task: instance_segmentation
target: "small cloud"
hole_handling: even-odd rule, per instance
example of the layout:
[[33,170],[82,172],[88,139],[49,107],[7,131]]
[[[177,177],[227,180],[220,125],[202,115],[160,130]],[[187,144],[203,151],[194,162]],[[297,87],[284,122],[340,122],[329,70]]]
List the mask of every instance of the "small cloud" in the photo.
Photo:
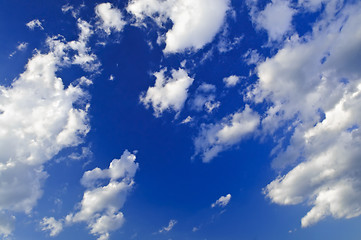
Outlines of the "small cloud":
[[189,116],[181,122],[181,124],[185,124],[190,122],[194,120],[193,119],[191,116]]
[[62,221],[58,221],[53,217],[49,217],[51,218],[44,217],[40,224],[42,228],[41,230],[44,231],[50,231],[50,236],[54,237],[58,235],[63,229],[63,225]]
[[223,81],[224,82],[226,87],[231,88],[229,87],[233,87],[240,82],[240,77],[235,75],[230,75],[232,76],[226,77],[224,78]]
[[257,50],[253,50],[249,49],[243,56],[243,57],[248,65],[252,65],[257,64],[263,60],[261,56],[260,55]]
[[192,232],[195,232],[199,230],[199,227],[193,227]]
[[45,30],[44,29],[41,22],[39,21],[41,20],[35,19],[31,21],[26,24],[26,25],[29,29],[34,30],[36,28],[40,28],[41,30]]
[[213,208],[217,206],[223,207],[227,206],[230,201],[231,197],[231,194],[227,194],[226,196],[221,196],[216,202],[211,205],[212,209]]
[[159,229],[159,233],[167,232],[171,231],[173,227],[177,224],[177,220],[172,220],[174,219],[170,220],[168,225],[167,227],[163,227],[160,231]]
[[11,53],[9,54],[9,58],[13,57],[17,52],[18,51],[23,51],[27,48],[28,44],[27,42],[22,42],[20,43],[19,43],[15,50]]

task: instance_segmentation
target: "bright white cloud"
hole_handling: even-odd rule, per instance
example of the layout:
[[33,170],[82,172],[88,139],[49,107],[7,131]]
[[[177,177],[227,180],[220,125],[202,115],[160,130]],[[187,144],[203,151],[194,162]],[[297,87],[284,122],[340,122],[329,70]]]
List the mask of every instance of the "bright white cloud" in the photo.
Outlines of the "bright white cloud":
[[42,228],[42,231],[50,231],[50,236],[54,237],[58,235],[63,229],[63,223],[60,221],[55,220],[53,217],[47,218],[48,217],[44,217],[42,221],[41,220],[40,224]]
[[47,176],[43,164],[49,161],[64,148],[76,146],[82,143],[84,137],[90,130],[87,111],[89,107],[88,100],[88,95],[84,88],[90,80],[76,80],[64,87],[63,81],[56,74],[60,67],[67,67],[76,63],[72,56],[77,56],[84,48],[87,54],[90,50],[85,45],[89,35],[87,24],[79,19],[78,25],[81,30],[78,40],[68,42],[61,36],[48,38],[46,42],[50,50],[46,53],[36,52],[28,62],[23,73],[18,76],[10,86],[0,86],[0,210],[30,213],[42,194],[42,185]]
[[221,196],[216,202],[212,203],[211,207],[213,208],[217,206],[222,207],[224,207],[228,205],[231,199],[231,194],[227,194],[226,196]]
[[163,228],[159,230],[159,233],[167,232],[171,231],[176,224],[177,224],[177,220],[172,220],[174,219],[170,220],[168,226],[164,227]]
[[291,8],[288,0],[273,0],[264,7],[266,8],[261,11],[255,10],[251,11],[251,16],[257,27],[266,30],[268,34],[270,40],[275,41],[282,40],[284,35],[292,30],[292,21],[293,15],[297,12],[292,8]]
[[221,120],[219,123],[205,125],[204,123],[201,127],[201,130],[194,142],[196,151],[195,154],[198,155],[200,154],[204,162],[209,162],[221,152],[240,142],[243,139],[248,136],[256,130],[259,125],[260,119],[259,115],[255,112],[247,105],[246,105],[243,111],[240,111],[230,115]]
[[229,87],[233,87],[239,83],[240,79],[240,77],[235,75],[230,75],[232,76],[226,77],[224,78],[223,81],[225,84],[225,86],[229,88]]
[[166,69],[162,69],[161,71],[154,73],[156,80],[154,87],[149,87],[146,93],[141,93],[140,100],[147,108],[151,105],[153,107],[155,116],[158,117],[162,114],[163,111],[172,109],[178,113],[181,111],[188,96],[188,89],[192,84],[194,80],[193,78],[189,77],[187,72],[183,69],[173,70],[171,72],[171,77],[166,77],[165,75]]
[[165,40],[166,46],[163,52],[168,53],[181,52],[188,49],[193,50],[197,50],[201,48],[206,44],[212,41],[223,25],[226,15],[227,10],[229,10],[229,0],[213,0],[211,5],[208,0],[200,0],[196,1],[188,0],[167,0],[163,1],[157,0],[132,0],[126,9],[135,16],[139,25],[148,17],[154,19],[160,27],[164,27],[169,18],[173,23],[172,29],[169,30],[165,35],[160,38]]
[[113,7],[111,3],[101,3],[95,7],[95,11],[97,16],[99,19],[98,24],[102,30],[103,29],[108,35],[111,33],[111,30],[118,32],[122,31],[124,26],[126,25],[126,23],[123,19],[122,12],[121,14],[120,10],[115,7]]
[[[361,167],[358,160],[361,156],[359,145],[361,140],[359,131],[361,102],[361,70],[357,63],[361,61],[361,30],[359,22],[361,21],[361,6],[359,2],[346,6],[335,3],[339,1],[329,1],[329,5],[313,29],[312,34],[300,38],[294,35],[276,55],[259,64],[257,68],[259,82],[253,93],[254,102],[268,101],[272,104],[262,121],[262,127],[265,132],[272,133],[281,126],[285,126],[291,121],[291,126],[285,129],[292,129],[293,133],[289,144],[282,138],[274,151],[275,159],[273,163],[274,167],[282,170],[286,167],[295,166],[290,172],[281,175],[265,188],[265,194],[275,203],[285,205],[292,204],[307,203],[313,208],[301,219],[302,226],[306,227],[316,223],[326,217],[331,216],[335,218],[349,218],[361,215],[361,180],[360,171]],[[338,12],[337,17],[331,13]]]
[[39,21],[41,20],[35,19],[27,23],[26,24],[26,25],[29,29],[34,30],[36,28],[40,28],[41,30],[45,30],[44,29],[41,22]]
[[[127,195],[134,185],[134,181],[133,179],[138,168],[138,163],[135,162],[136,156],[125,150],[120,159],[114,159],[110,164],[108,169],[101,170],[100,168],[96,168],[90,171],[85,172],[81,180],[81,184],[87,188],[84,193],[83,198],[80,204],[80,209],[77,213],[72,213],[66,216],[65,221],[67,224],[71,224],[85,221],[90,229],[91,234],[98,236],[98,240],[105,240],[109,238],[109,233],[121,227],[125,220],[123,214],[120,210],[123,206]],[[109,182],[105,185],[103,184],[105,179],[109,179]]]

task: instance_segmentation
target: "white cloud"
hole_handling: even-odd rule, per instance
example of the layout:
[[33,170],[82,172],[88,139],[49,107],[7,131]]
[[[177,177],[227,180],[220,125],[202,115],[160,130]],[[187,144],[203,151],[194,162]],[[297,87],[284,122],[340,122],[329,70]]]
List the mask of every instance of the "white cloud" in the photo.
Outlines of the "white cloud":
[[[84,193],[83,198],[80,204],[80,209],[77,213],[72,213],[66,216],[65,221],[67,224],[71,224],[79,222],[86,222],[90,230],[91,234],[98,236],[98,240],[104,240],[109,238],[109,232],[116,230],[122,226],[125,220],[123,214],[120,210],[123,206],[127,195],[134,185],[134,176],[138,168],[138,163],[135,162],[136,156],[125,150],[120,159],[114,159],[110,164],[108,169],[101,170],[100,168],[96,168],[90,171],[85,172],[81,180],[82,185],[87,188]],[[104,185],[104,179],[109,179],[108,184]]]
[[23,43],[19,43],[19,45],[17,47],[18,50],[21,51],[25,50],[27,48],[28,44],[27,42],[21,42]]
[[17,52],[18,51],[23,51],[27,48],[28,44],[27,42],[22,42],[18,44],[16,48],[17,49],[13,51],[9,56],[10,58],[14,56]]
[[276,156],[272,166],[281,170],[292,165],[293,169],[281,175],[265,188],[265,194],[274,202],[281,205],[307,203],[313,208],[302,218],[301,225],[306,227],[316,223],[326,217],[331,216],[335,218],[349,218],[361,215],[361,180],[360,171],[361,167],[358,160],[361,156],[359,126],[361,126],[360,104],[361,94],[361,70],[356,63],[361,62],[361,38],[359,21],[361,21],[361,4],[337,5],[335,1],[329,1],[330,5],[321,14],[320,20],[316,22],[311,33],[301,38],[293,36],[276,55],[259,64],[257,68],[259,82],[254,91],[253,100],[257,102],[268,101],[271,105],[262,121],[262,127],[265,132],[272,134],[281,127],[285,127],[285,134],[290,134],[291,138],[289,142],[281,138],[278,145],[272,153]]
[[231,199],[231,194],[227,194],[226,196],[222,196],[214,203],[212,203],[211,207],[213,208],[217,206],[222,207],[224,207],[228,205]]
[[275,41],[282,40],[283,36],[292,30],[292,21],[293,15],[297,12],[292,8],[291,8],[288,0],[273,0],[266,5],[265,9],[260,11],[253,9],[251,12],[252,21],[254,21],[257,27],[266,30],[271,41]]
[[239,83],[240,79],[240,77],[235,75],[231,75],[231,76],[223,78],[223,82],[225,83],[226,87],[233,87]]
[[256,130],[259,125],[260,119],[259,115],[255,112],[247,105],[246,105],[243,111],[240,111],[230,115],[221,120],[219,123],[205,125],[204,123],[201,127],[201,130],[194,142],[196,151],[195,154],[198,155],[200,154],[204,162],[208,162],[218,155],[218,153],[225,150],[238,143],[243,139],[248,136]]
[[177,220],[172,220],[174,219],[170,220],[168,226],[164,227],[160,230],[159,229],[159,233],[167,232],[171,231],[176,224],[177,224]]
[[64,88],[62,80],[55,75],[59,60],[52,52],[47,54],[36,54],[28,63],[25,71],[9,88],[1,86],[0,105],[1,112],[0,117],[0,153],[0,170],[1,174],[0,195],[0,209],[6,209],[29,212],[36,203],[37,199],[41,196],[41,185],[47,174],[43,171],[42,164],[57,154],[62,148],[76,145],[80,143],[82,138],[89,130],[86,110],[73,108],[73,104],[87,96],[80,86],[74,85]]
[[194,120],[193,119],[191,116],[188,116],[188,117],[184,119],[181,123],[182,124],[186,124]]
[[193,78],[189,77],[187,72],[183,69],[173,70],[171,72],[171,77],[166,77],[165,75],[166,69],[162,69],[161,71],[154,73],[156,80],[154,87],[149,87],[146,93],[141,93],[140,100],[147,108],[151,105],[153,107],[155,116],[158,117],[162,114],[163,111],[172,109],[178,113],[181,111],[188,96],[188,89],[192,84],[194,80]]
[[[56,72],[62,67],[68,67],[72,64],[78,64],[71,57],[80,53],[82,48],[89,52],[85,44],[89,35],[89,29],[83,21],[79,20],[78,25],[81,30],[79,40],[68,42],[61,36],[48,38],[46,42],[50,50],[46,53],[36,52],[28,62],[23,73],[18,76],[10,86],[0,86],[0,210],[30,213],[42,194],[42,186],[44,181],[48,176],[44,169],[44,164],[54,158],[62,149],[79,145],[90,129],[88,117],[88,93],[82,88],[88,85],[84,79],[76,80],[65,87],[61,78],[57,77]],[[68,51],[72,49],[76,51]]]
[[211,5],[208,0],[200,0],[196,1],[188,0],[167,0],[163,1],[155,0],[132,0],[126,9],[135,16],[139,25],[148,17],[154,19],[160,27],[164,27],[169,18],[173,23],[172,29],[169,30],[165,35],[160,38],[165,40],[166,46],[163,52],[168,53],[181,52],[188,49],[193,50],[197,50],[201,48],[206,44],[212,41],[221,28],[224,22],[227,10],[229,10],[229,0],[213,0]]
[[253,50],[249,49],[243,56],[245,60],[248,65],[257,64],[261,62],[262,61],[262,57],[260,55],[257,50],[251,49]]
[[37,19],[35,19],[27,23],[26,24],[26,25],[29,29],[34,30],[36,28],[40,28],[41,30],[45,30],[44,29],[41,22]]
[[44,217],[40,223],[41,227],[42,227],[42,231],[50,231],[50,236],[54,237],[58,235],[63,229],[63,223],[60,221],[55,220],[53,217],[47,218],[48,217]]
[[126,23],[123,19],[122,12],[121,14],[120,10],[115,7],[113,7],[111,3],[101,3],[95,7],[95,11],[97,16],[99,19],[98,24],[102,30],[103,29],[108,35],[111,33],[111,30],[118,32],[122,31],[124,26],[126,25]]

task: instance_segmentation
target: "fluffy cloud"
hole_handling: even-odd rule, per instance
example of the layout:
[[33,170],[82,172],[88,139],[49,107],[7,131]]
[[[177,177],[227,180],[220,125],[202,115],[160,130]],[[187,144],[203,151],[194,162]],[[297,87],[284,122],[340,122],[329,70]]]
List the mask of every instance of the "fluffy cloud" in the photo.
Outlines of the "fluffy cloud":
[[201,49],[205,44],[210,43],[222,26],[224,22],[227,10],[229,10],[229,0],[214,0],[211,5],[208,0],[200,0],[196,1],[188,0],[168,0],[164,1],[156,0],[132,0],[126,9],[135,16],[139,25],[148,17],[153,18],[160,27],[164,27],[169,18],[173,24],[172,28],[164,36],[160,37],[165,39],[166,46],[164,52],[168,53],[181,52],[187,49],[196,50]]
[[211,207],[213,208],[217,206],[223,207],[227,206],[231,199],[231,194],[227,194],[226,196],[222,196],[214,203],[212,203]]
[[182,109],[186,100],[188,96],[188,89],[192,84],[194,80],[193,78],[189,77],[187,72],[183,69],[173,70],[171,72],[171,77],[166,77],[165,75],[166,69],[162,69],[161,71],[154,73],[156,80],[154,87],[149,87],[146,93],[141,93],[140,100],[147,108],[151,105],[153,107],[155,116],[158,117],[162,114],[163,111],[171,109],[178,112]]
[[42,194],[42,185],[47,176],[43,164],[50,160],[64,148],[76,146],[80,144],[90,128],[87,114],[89,97],[84,88],[88,85],[90,80],[86,81],[82,80],[72,82],[68,86],[64,86],[62,79],[56,76],[56,72],[62,67],[67,67],[73,64],[84,64],[76,62],[76,57],[82,54],[87,55],[90,51],[86,46],[87,39],[91,33],[86,22],[79,20],[77,25],[81,29],[79,39],[68,43],[62,36],[48,38],[46,42],[49,49],[47,53],[36,52],[28,62],[23,73],[16,78],[10,86],[0,86],[0,210],[16,211],[30,213]]
[[232,76],[226,77],[224,78],[223,81],[225,84],[225,86],[229,88],[230,87],[234,87],[238,82],[239,84],[240,78],[241,77],[234,75],[230,75]]
[[290,7],[290,0],[273,0],[265,6],[265,7],[261,12],[257,6],[257,1],[251,1],[247,1],[250,8],[250,15],[252,20],[258,29],[263,29],[267,31],[269,39],[272,41],[277,41],[282,40],[283,36],[292,30],[292,17],[296,14],[296,10]]
[[200,133],[194,141],[196,153],[195,151],[196,155],[200,154],[204,162],[209,162],[221,152],[239,142],[246,137],[256,130],[259,125],[260,119],[259,115],[255,112],[247,105],[246,105],[243,111],[240,111],[230,115],[221,120],[219,123],[214,124],[202,125]]
[[176,224],[177,224],[177,220],[172,220],[174,219],[170,220],[168,226],[164,227],[163,228],[159,230],[159,233],[167,232],[171,231]]
[[34,30],[36,28],[41,28],[39,29],[44,30],[43,26],[42,28],[42,23],[37,19],[35,19],[27,23],[26,24],[26,25],[29,29]]
[[321,14],[320,20],[314,24],[312,33],[301,38],[293,36],[276,55],[266,60],[257,67],[259,82],[253,93],[254,102],[269,101],[271,105],[262,121],[262,127],[264,131],[272,134],[281,126],[285,126],[283,134],[290,134],[292,138],[288,141],[281,137],[278,145],[272,153],[276,156],[272,166],[280,170],[292,166],[292,170],[278,177],[265,188],[265,194],[275,203],[284,205],[291,204],[308,203],[312,208],[301,221],[303,227],[309,226],[328,216],[332,216],[336,218],[349,218],[361,215],[361,180],[360,171],[361,167],[358,160],[361,156],[360,145],[360,126],[361,71],[357,63],[361,61],[361,31],[359,23],[361,19],[361,3],[356,3],[343,5],[338,1],[328,1],[329,5]]
[[[120,159],[114,159],[110,164],[108,169],[101,170],[100,168],[96,168],[90,171],[85,172],[81,180],[82,185],[87,188],[84,193],[83,198],[80,204],[80,209],[78,212],[67,215],[65,219],[65,224],[71,224],[85,221],[90,229],[91,234],[98,236],[98,240],[105,240],[109,238],[109,232],[113,231],[121,227],[125,220],[123,214],[120,210],[123,206],[127,195],[134,185],[134,176],[138,168],[138,163],[135,162],[136,156],[125,150]],[[105,186],[104,184],[104,180],[110,180]]]
[[101,3],[95,7],[95,11],[97,16],[99,19],[98,24],[102,30],[103,29],[108,35],[111,33],[111,29],[118,32],[122,31],[123,27],[127,24],[126,23],[123,19],[122,13],[121,13],[119,9],[113,7],[111,3]]

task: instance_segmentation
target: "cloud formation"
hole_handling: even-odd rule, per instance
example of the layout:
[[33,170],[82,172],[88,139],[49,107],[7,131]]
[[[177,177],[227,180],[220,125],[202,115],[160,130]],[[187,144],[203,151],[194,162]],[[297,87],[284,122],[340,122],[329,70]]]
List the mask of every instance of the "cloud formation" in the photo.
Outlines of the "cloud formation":
[[217,206],[222,207],[224,207],[228,205],[231,199],[231,194],[227,194],[226,196],[221,196],[216,202],[212,203],[211,207],[213,208]]
[[179,70],[172,69],[170,78],[165,76],[166,69],[163,69],[158,72],[154,73],[156,80],[154,87],[149,87],[146,93],[141,93],[140,100],[144,105],[146,107],[152,106],[155,116],[158,117],[166,110],[173,110],[179,113],[183,107],[185,102],[188,97],[188,89],[193,83],[194,79],[188,76],[186,70],[180,68]]
[[39,19],[35,19],[27,23],[26,24],[26,25],[29,29],[34,30],[36,28],[41,28],[39,29],[44,30],[43,26],[42,25],[42,24]]
[[159,230],[159,233],[167,232],[171,231],[176,224],[177,224],[177,220],[172,219],[171,221],[170,219],[168,226],[164,227],[163,228]]
[[95,12],[99,20],[97,23],[101,29],[103,29],[109,36],[111,32],[111,30],[118,32],[122,31],[126,23],[123,19],[122,12],[121,14],[120,10],[115,7],[113,7],[111,3],[100,3],[102,4],[98,4],[95,8]]
[[159,38],[164,40],[166,46],[163,52],[168,53],[182,52],[185,50],[196,50],[200,49],[206,44],[212,41],[221,28],[224,22],[226,16],[226,12],[230,9],[230,5],[229,0],[213,0],[211,5],[208,0],[200,0],[196,1],[188,0],[168,0],[164,1],[156,0],[132,0],[127,7],[127,11],[135,16],[137,22],[140,26],[144,22],[146,18],[151,18],[161,27],[165,26],[169,19],[172,21],[173,25],[171,29],[164,35]]
[[[123,214],[120,210],[123,206],[126,199],[127,195],[134,185],[134,177],[138,167],[138,163],[135,162],[136,156],[125,150],[120,159],[115,159],[110,163],[109,168],[103,170],[98,168],[85,172],[81,180],[81,184],[87,189],[84,193],[82,201],[80,203],[80,210],[77,212],[68,214],[65,219],[65,224],[72,224],[82,222],[87,222],[91,234],[98,236],[98,240],[105,240],[109,238],[110,232],[116,230],[122,226],[125,220]],[[104,184],[104,180],[108,180],[108,184]]]
[[[315,23],[311,33],[302,37],[294,36],[272,57],[259,64],[256,71],[260,81],[253,92],[253,100],[257,102],[268,101],[271,105],[262,121],[262,128],[264,132],[274,134],[279,127],[285,127],[283,134],[290,134],[292,139],[280,138],[279,143],[273,151],[274,156],[273,167],[281,171],[291,166],[291,170],[279,176],[264,189],[266,195],[273,202],[284,205],[306,203],[312,206],[310,211],[303,217],[301,223],[303,227],[307,227],[329,216],[336,218],[349,218],[361,215],[361,180],[360,171],[361,167],[358,160],[361,156],[359,127],[360,123],[361,71],[357,63],[361,61],[361,36],[360,32],[361,10],[361,3],[339,4],[335,1],[330,0],[320,19]],[[316,3],[312,5],[306,5],[313,11],[320,6]]]
[[244,109],[228,116],[224,118],[219,122],[215,124],[205,124],[201,125],[201,130],[199,134],[194,141],[195,147],[195,155],[201,155],[203,162],[209,162],[221,152],[240,142],[243,139],[247,137],[256,130],[259,125],[260,121],[259,115],[255,112],[247,105],[246,105]]

